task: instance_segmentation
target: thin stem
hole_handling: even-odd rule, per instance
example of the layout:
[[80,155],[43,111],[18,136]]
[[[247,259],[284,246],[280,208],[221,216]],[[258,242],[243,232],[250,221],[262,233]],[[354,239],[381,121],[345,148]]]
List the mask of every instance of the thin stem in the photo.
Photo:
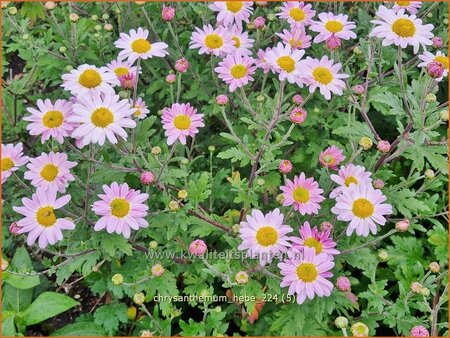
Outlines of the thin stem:
[[162,173],[172,157],[175,151],[176,145],[177,145],[177,141],[175,141],[175,142],[172,146],[169,154],[165,161],[162,165],[156,179],[156,181],[159,181],[160,177],[161,177]]
[[377,243],[385,238],[386,238],[396,233],[397,231],[396,229],[392,229],[387,233],[369,242],[367,242],[357,247],[345,250],[342,251],[341,254],[345,254],[357,251],[358,250],[363,248]]

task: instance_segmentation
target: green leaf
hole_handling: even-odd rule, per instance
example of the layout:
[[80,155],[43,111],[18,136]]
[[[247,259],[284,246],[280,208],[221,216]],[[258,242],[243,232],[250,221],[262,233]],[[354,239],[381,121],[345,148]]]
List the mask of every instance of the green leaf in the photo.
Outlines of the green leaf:
[[11,316],[5,319],[5,317],[3,313],[2,312],[2,317],[4,318],[2,321],[2,336],[5,337],[11,336],[11,337],[16,335],[16,331],[14,323],[14,316]]
[[149,143],[149,139],[151,135],[153,135],[156,130],[151,128],[156,120],[156,116],[150,116],[142,120],[138,121],[137,124],[136,130],[135,137],[136,146],[145,145],[143,144]]
[[105,336],[106,332],[101,326],[93,322],[82,322],[78,323],[69,324],[57,330],[57,331],[53,332],[52,336]]
[[127,307],[125,303],[116,303],[102,306],[97,309],[94,315],[94,320],[96,324],[102,326],[106,331],[108,335],[114,335],[118,331],[120,323],[125,323],[128,321],[127,312]]
[[[4,281],[9,284],[15,288],[20,289],[29,289],[39,285],[40,281],[38,275],[30,276],[21,276],[12,274],[7,272],[3,272],[2,276]],[[27,273],[34,274],[32,263],[28,251],[23,247],[17,248],[17,250],[11,262],[11,268],[20,273]]]
[[127,255],[132,255],[132,246],[123,236],[116,234],[111,234],[103,232],[99,232],[95,234],[99,239],[99,243],[101,243],[101,249],[108,255],[112,257],[116,257],[116,250]]
[[211,188],[210,190],[211,185],[209,182],[209,175],[207,172],[203,172],[197,180],[193,179],[189,181],[189,197],[191,202],[195,205],[197,205],[207,199],[211,193]]
[[80,303],[65,295],[54,292],[45,292],[40,295],[36,299],[24,312],[20,314],[20,321],[25,325],[34,325],[68,310],[73,307],[78,305]]

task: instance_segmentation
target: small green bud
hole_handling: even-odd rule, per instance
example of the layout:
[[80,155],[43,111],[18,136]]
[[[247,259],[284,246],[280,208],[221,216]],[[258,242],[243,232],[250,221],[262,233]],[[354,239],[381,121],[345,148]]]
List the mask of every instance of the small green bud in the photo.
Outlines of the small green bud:
[[93,21],[97,21],[99,19],[98,15],[92,15],[91,18]]
[[320,109],[317,107],[316,106],[313,110],[313,112],[317,114],[318,113],[320,112]]
[[202,297],[208,297],[210,294],[208,289],[203,289],[202,291],[201,289],[199,296]]
[[442,110],[439,112],[439,116],[441,120],[441,121],[446,122],[449,120],[449,111],[447,110]]
[[362,137],[359,142],[359,145],[365,150],[369,150],[373,145],[373,141],[368,137]]
[[363,53],[360,47],[357,46],[353,48],[353,53],[357,55],[361,55]]
[[427,18],[431,19],[433,16],[434,15],[430,12],[428,13],[427,13],[426,17],[427,15]]
[[153,250],[157,249],[158,245],[158,242],[157,242],[153,240],[153,242],[152,240],[149,244],[149,248]]
[[222,311],[222,308],[220,306],[216,306],[214,309],[214,312],[219,313],[223,312]]
[[11,7],[8,9],[8,13],[11,15],[15,15],[19,12],[18,11],[16,7]]
[[436,102],[436,98],[437,99],[435,94],[431,93],[430,93],[426,95],[425,100],[428,103],[432,103]]
[[336,318],[334,324],[335,322],[336,327],[341,328],[339,329],[346,328],[348,325],[348,319],[346,317],[340,316]]
[[105,13],[105,14],[102,15],[102,19],[105,20],[107,20],[111,17],[109,15]]
[[123,277],[123,275],[119,274],[115,274],[114,276],[113,274],[112,281],[113,285],[117,286],[122,284],[124,280]]
[[234,224],[232,227],[233,232],[237,234],[238,232],[239,234],[240,229],[240,225],[238,224]]
[[265,180],[261,178],[257,180],[257,184],[260,186],[263,186],[265,184]]
[[123,99],[125,99],[129,97],[129,93],[126,91],[120,91],[119,93],[119,97]]
[[248,274],[244,271],[240,271],[235,275],[235,279],[238,284],[242,285],[247,283],[249,279],[249,278]]
[[22,39],[24,40],[28,40],[30,38],[29,34],[26,33],[22,35]]
[[267,17],[268,21],[273,21],[277,18],[276,17],[274,13],[270,13],[266,15],[268,16]]
[[443,25],[448,25],[449,21],[448,19],[444,19],[442,22],[445,24]]
[[102,28],[102,26],[100,25],[95,25],[94,29],[97,31],[100,31]]
[[214,153],[216,149],[215,146],[212,145],[208,147],[208,151],[212,153]]
[[137,305],[141,305],[144,304],[145,300],[145,296],[144,294],[140,292],[141,293],[137,293],[133,296],[133,300]]
[[420,290],[420,294],[426,297],[430,295],[430,290],[428,288],[424,287]]
[[75,13],[71,13],[69,16],[69,20],[74,23],[75,23],[79,20],[79,16]]
[[152,155],[154,155],[155,156],[160,154],[161,152],[161,148],[158,146],[154,146],[156,147],[152,147],[151,151]]
[[425,178],[428,179],[433,179],[435,177],[435,173],[434,172],[432,169],[427,169],[424,173]]
[[65,68],[67,72],[68,71],[69,72],[73,70],[73,66],[69,65],[68,64]]
[[65,53],[67,50],[68,49],[64,46],[62,46],[59,48],[59,52],[61,53]]
[[258,95],[256,99],[258,103],[259,102],[264,102],[265,98],[263,95]]
[[386,262],[389,258],[389,257],[388,253],[384,250],[380,250],[377,255],[378,259],[382,262]]

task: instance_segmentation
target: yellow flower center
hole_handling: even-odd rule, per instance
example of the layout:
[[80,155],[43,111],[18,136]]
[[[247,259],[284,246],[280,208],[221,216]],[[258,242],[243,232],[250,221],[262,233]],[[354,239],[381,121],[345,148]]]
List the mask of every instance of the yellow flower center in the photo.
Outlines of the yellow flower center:
[[240,39],[236,36],[235,36],[231,39],[234,41],[234,45],[236,48],[240,48],[241,44],[241,43]]
[[102,78],[98,71],[97,71],[93,69],[87,69],[81,74],[79,78],[79,82],[83,87],[90,88],[94,88],[98,86],[102,83]]
[[36,213],[36,217],[37,221],[41,226],[48,227],[53,226],[56,222],[56,216],[54,212],[54,208],[51,206],[48,206],[44,207],[40,207]]
[[305,12],[302,9],[298,8],[292,8],[289,13],[289,14],[294,20],[298,22],[304,20],[305,16]]
[[404,7],[408,7],[410,5],[410,1],[398,1],[395,3],[399,6]]
[[358,184],[358,183],[357,179],[353,176],[350,176],[346,178],[344,182],[347,187],[350,186],[351,183]]
[[142,54],[146,53],[151,50],[151,44],[148,40],[141,38],[140,39],[136,39],[136,40],[132,42],[131,47],[133,51],[134,52],[138,54]]
[[223,45],[223,41],[222,37],[217,34],[209,34],[206,36],[204,41],[206,46],[211,49],[215,49],[219,48]]
[[334,20],[329,20],[325,25],[325,27],[328,31],[332,33],[336,33],[342,31],[343,29],[343,25],[341,22]]
[[315,248],[316,254],[320,254],[322,252],[323,248],[323,246],[321,242],[316,239],[312,237],[308,237],[304,242],[305,247],[306,246]]
[[3,157],[2,160],[1,164],[2,168],[2,171],[7,171],[11,169],[14,165],[14,163],[10,157]]
[[140,116],[142,112],[141,111],[138,106],[133,107],[138,109],[134,112],[134,116],[136,117]]
[[278,234],[276,230],[271,226],[264,226],[266,227],[262,227],[257,231],[256,236],[257,243],[265,247],[276,244],[276,243],[278,239]]
[[128,68],[124,67],[119,67],[114,70],[115,74],[119,77],[121,76],[128,75],[129,71],[128,72]]
[[63,122],[63,116],[62,112],[58,111],[49,111],[44,115],[42,120],[45,127],[50,128],[56,128],[61,126]]
[[333,156],[329,155],[325,155],[323,158],[323,160],[326,164],[330,165],[334,164],[335,161]]
[[115,199],[111,201],[110,206],[111,210],[111,214],[119,218],[122,218],[128,215],[130,208],[130,204],[126,199],[122,198],[115,198]]
[[300,48],[302,45],[302,41],[299,39],[295,39],[291,38],[289,41],[289,42],[291,46],[291,47],[296,48]]
[[404,18],[400,18],[395,21],[392,25],[392,31],[398,35],[398,36],[405,37],[411,37],[415,35],[416,29],[414,24],[411,20]]
[[97,109],[92,113],[91,118],[92,123],[97,127],[104,128],[106,127],[114,121],[114,115],[109,109],[102,107]]
[[318,275],[318,271],[315,265],[311,263],[303,263],[298,266],[296,270],[298,278],[304,282],[312,282],[316,280]]
[[235,64],[231,69],[231,74],[234,78],[239,79],[243,77],[247,74],[247,67],[242,64]]
[[295,201],[300,203],[304,203],[308,202],[310,198],[310,194],[308,190],[304,188],[300,187],[297,187],[293,192],[293,197]]
[[360,218],[366,218],[372,216],[374,212],[374,206],[371,201],[370,201],[365,198],[359,198],[361,199],[357,199],[353,202],[352,209],[354,215]]
[[438,56],[434,58],[434,61],[438,62],[442,64],[447,71],[449,68],[449,58],[444,56]]
[[277,59],[277,63],[279,66],[281,68],[287,72],[290,73],[294,71],[295,69],[295,62],[293,58],[289,56],[283,56]]
[[57,166],[56,166],[52,164],[48,164],[44,166],[40,173],[41,177],[45,180],[49,182],[53,182],[58,174],[59,171]]
[[312,74],[315,80],[320,83],[324,85],[326,85],[332,82],[333,80],[333,75],[329,69],[328,68],[319,66],[315,68]]
[[238,12],[242,9],[243,5],[243,2],[241,1],[227,1],[226,4],[227,9],[233,13],[237,13]]
[[191,119],[186,115],[182,114],[180,115],[179,115],[174,118],[174,122],[173,122],[176,128],[180,130],[188,130],[191,124]]

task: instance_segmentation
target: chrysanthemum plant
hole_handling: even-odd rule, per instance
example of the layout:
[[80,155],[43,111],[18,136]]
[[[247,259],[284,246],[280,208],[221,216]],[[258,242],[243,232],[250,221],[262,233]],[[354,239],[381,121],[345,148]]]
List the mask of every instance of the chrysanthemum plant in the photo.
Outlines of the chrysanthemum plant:
[[2,3],[3,34],[2,171],[3,334],[104,335],[336,335],[446,335],[448,282],[447,139],[448,103],[447,4],[437,2],[355,3],[251,2],[203,3]]

